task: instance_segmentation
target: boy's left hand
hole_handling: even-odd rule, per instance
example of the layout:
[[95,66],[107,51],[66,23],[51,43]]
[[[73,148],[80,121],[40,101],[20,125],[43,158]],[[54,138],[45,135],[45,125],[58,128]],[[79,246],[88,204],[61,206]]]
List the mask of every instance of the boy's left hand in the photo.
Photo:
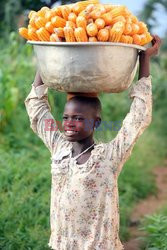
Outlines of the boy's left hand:
[[161,44],[161,40],[159,36],[155,35],[153,35],[152,46],[152,47],[146,49],[146,51],[143,51],[138,54],[141,56],[151,57],[157,55],[158,55]]

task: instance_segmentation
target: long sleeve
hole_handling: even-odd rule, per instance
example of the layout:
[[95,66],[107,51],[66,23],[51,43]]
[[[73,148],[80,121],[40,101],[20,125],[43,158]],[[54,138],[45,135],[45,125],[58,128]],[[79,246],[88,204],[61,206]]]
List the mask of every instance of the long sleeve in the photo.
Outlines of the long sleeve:
[[130,96],[133,100],[130,108],[130,112],[128,113],[123,121],[122,126],[117,135],[111,142],[107,143],[108,155],[109,159],[112,163],[113,170],[118,176],[124,164],[127,160],[131,154],[133,148],[136,141],[139,137],[149,125],[152,119],[152,91],[151,76],[140,79],[132,88],[130,92]]
[[30,126],[35,133],[40,137],[51,153],[52,154],[55,150],[58,142],[62,141],[63,140],[63,136],[58,127],[58,123],[54,120],[54,118],[50,112],[51,110],[50,106],[48,102],[48,97],[47,93],[48,89],[45,85],[43,85],[36,87],[32,84],[32,88],[29,94],[25,100],[25,104],[26,108],[30,121]]

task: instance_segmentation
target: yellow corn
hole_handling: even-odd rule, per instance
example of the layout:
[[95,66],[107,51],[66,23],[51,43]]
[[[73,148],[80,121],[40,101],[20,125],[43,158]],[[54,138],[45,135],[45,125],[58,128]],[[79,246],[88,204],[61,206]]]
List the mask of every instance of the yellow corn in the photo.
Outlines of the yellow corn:
[[133,23],[138,24],[138,20],[136,16],[132,15],[130,15],[130,19],[131,18]]
[[153,38],[149,32],[144,33],[146,34],[147,43],[150,43],[151,42]]
[[111,10],[112,17],[114,20],[115,17],[123,15],[124,17],[125,9],[127,7],[123,6],[118,6],[120,7],[117,7]]
[[133,38],[130,36],[126,35],[122,35],[120,41],[122,43],[132,44],[133,42]]
[[38,16],[45,17],[46,12],[51,10],[47,7],[43,7],[37,12],[38,14]]
[[75,29],[74,32],[75,37],[77,42],[88,42],[88,39],[85,29],[81,28],[83,27],[79,27]]
[[139,45],[141,45],[141,36],[137,34],[136,34],[132,36],[133,38],[133,43]]
[[20,28],[19,29],[19,34],[24,38],[28,40],[30,40],[28,33],[28,29],[23,27],[22,27]]
[[124,34],[127,35],[132,33],[132,24],[128,23],[125,24]]
[[112,24],[116,24],[114,23],[121,21],[122,22],[126,22],[126,20],[124,16],[118,16],[112,19]]
[[38,16],[34,15],[30,18],[29,24],[34,28],[38,28],[37,27],[35,23],[37,17]]
[[66,24],[66,20],[58,16],[56,16],[52,18],[51,21],[54,27],[59,28],[57,27],[61,27],[64,28]]
[[147,44],[147,39],[146,34],[141,34],[140,36],[141,40],[140,45],[143,46],[146,44]]
[[54,31],[54,27],[51,22],[47,22],[45,26],[46,30],[50,32],[51,33],[55,32]]
[[47,22],[51,21],[51,18],[55,16],[55,15],[54,11],[50,10],[52,11],[48,11],[45,15],[45,18]]
[[122,22],[117,22],[117,24],[116,22],[110,30],[109,41],[112,42],[119,42],[124,31],[125,24]]
[[65,37],[64,32],[64,28],[55,28],[54,31],[58,36],[58,37],[63,38]]
[[36,32],[39,39],[39,40],[44,41],[49,41],[50,39],[50,33],[45,29],[47,28],[42,27],[40,28],[36,31]]
[[89,13],[95,9],[95,5],[93,4],[89,4],[86,8],[85,10]]
[[36,33],[36,29],[32,28],[29,28],[28,31],[28,35],[30,39],[31,40],[38,41],[39,39]]
[[106,10],[103,4],[96,4],[96,8],[100,10],[101,11],[101,15],[102,14],[106,13]]
[[97,42],[98,41],[96,37],[89,37],[89,42]]
[[89,5],[92,4],[97,4],[100,2],[97,0],[91,0],[87,1],[83,1],[77,2],[80,4],[85,8]]
[[86,10],[84,10],[80,12],[78,16],[81,16],[85,18],[86,20],[90,18],[90,12]]
[[68,20],[73,22],[76,23],[77,14],[76,16],[76,14],[71,12],[68,17]]
[[99,18],[95,20],[95,24],[96,24],[98,29],[103,29],[105,27],[105,23],[104,19],[100,18]]
[[86,8],[81,4],[83,3],[78,2],[74,4],[72,10],[77,16],[81,11],[82,11]]
[[56,17],[57,16],[62,17],[61,6],[57,6],[59,7],[54,7],[52,10],[52,11]]
[[86,30],[88,35],[93,37],[97,35],[98,31],[97,25],[95,23],[91,23],[87,25]]
[[105,28],[104,29],[100,29],[98,32],[97,37],[98,41],[100,41],[104,42],[108,41],[109,37],[109,30]]
[[139,31],[138,34],[140,34],[144,33],[148,31],[146,24],[144,22],[140,22],[138,23],[139,27]]
[[87,24],[93,23],[94,21],[94,20],[90,18],[90,19],[87,20]]
[[73,28],[69,27],[64,27],[64,33],[66,42],[76,42],[75,35],[74,37],[74,32]]
[[37,28],[40,28],[45,26],[46,22],[45,18],[44,18],[40,16],[35,19],[35,24]]
[[74,22],[70,21],[66,21],[66,26],[64,27],[70,27],[74,29],[76,28],[76,24]]
[[[90,13],[90,17],[95,20],[95,19],[100,18],[102,14],[101,10],[100,10],[96,8],[97,9],[95,9],[91,12]],[[105,15],[105,14],[104,13],[104,15]]]
[[112,15],[111,11],[109,12],[104,14],[100,17],[105,21],[105,25],[111,25],[112,21],[113,17],[112,19]]
[[62,42],[62,39],[58,37],[59,36],[55,33],[54,33],[50,35],[50,41],[53,42]]
[[112,11],[111,10],[115,7],[113,5],[109,4],[104,4],[104,6],[106,10],[106,12]]
[[70,13],[71,12],[69,7],[67,6],[62,6],[61,9],[62,17],[66,20],[68,20],[68,17]]
[[81,27],[85,29],[86,29],[87,22],[85,18],[85,17],[82,16],[78,16],[76,20],[76,23],[77,27]]
[[32,11],[29,12],[28,17],[30,20],[33,16],[37,16],[37,12],[32,10]]

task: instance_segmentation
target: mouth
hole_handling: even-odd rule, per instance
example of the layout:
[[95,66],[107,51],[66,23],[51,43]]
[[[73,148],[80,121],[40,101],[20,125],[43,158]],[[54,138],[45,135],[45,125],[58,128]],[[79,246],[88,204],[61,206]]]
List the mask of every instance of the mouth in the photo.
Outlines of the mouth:
[[73,136],[79,133],[77,132],[79,131],[66,130],[65,133],[66,136]]

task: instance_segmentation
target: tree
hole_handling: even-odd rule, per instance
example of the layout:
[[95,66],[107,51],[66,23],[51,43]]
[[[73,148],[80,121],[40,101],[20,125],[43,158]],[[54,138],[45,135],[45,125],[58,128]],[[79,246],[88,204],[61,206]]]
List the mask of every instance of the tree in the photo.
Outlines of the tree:
[[165,0],[148,0],[145,4],[143,9],[141,13],[140,14],[141,19],[145,22],[147,23],[149,30],[150,30],[156,25],[157,21],[157,20],[154,15],[154,14],[157,9],[158,5],[162,5],[160,6],[164,7],[164,8],[167,13],[167,1]]

